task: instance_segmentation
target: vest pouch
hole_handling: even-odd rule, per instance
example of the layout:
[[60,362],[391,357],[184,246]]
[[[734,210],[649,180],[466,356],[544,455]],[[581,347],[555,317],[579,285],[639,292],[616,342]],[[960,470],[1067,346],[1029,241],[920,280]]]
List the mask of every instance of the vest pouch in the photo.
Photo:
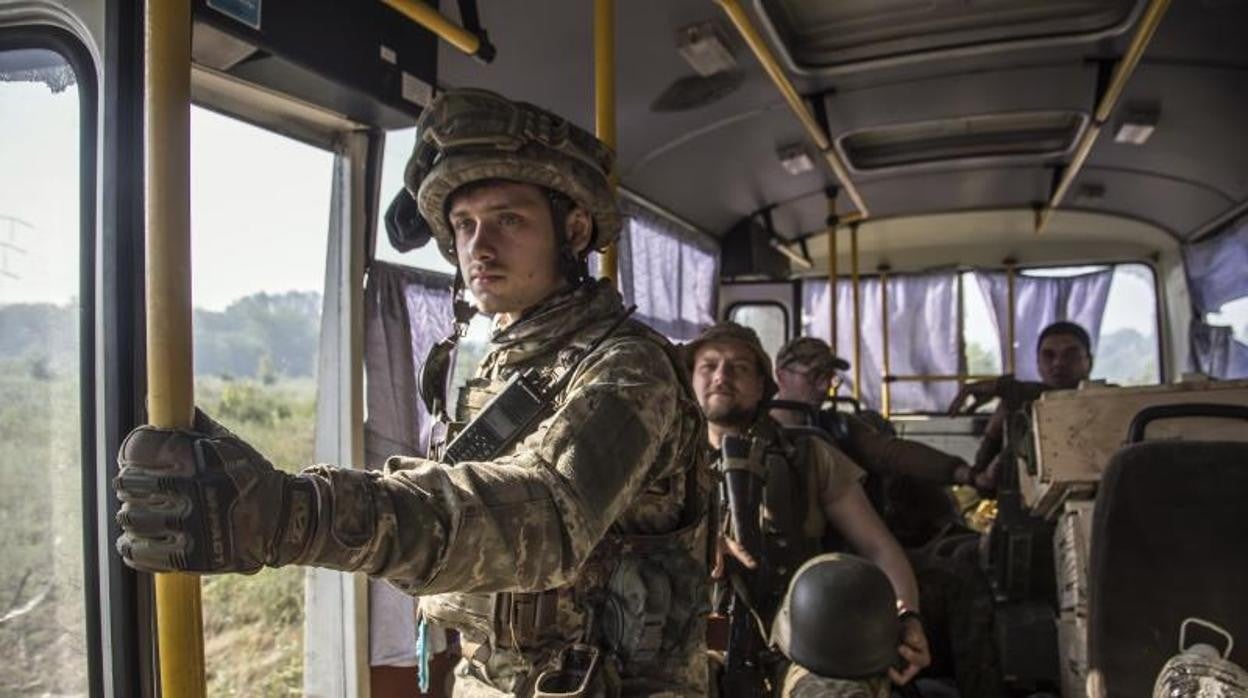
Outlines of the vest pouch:
[[607,587],[607,602],[603,611],[602,630],[607,647],[626,663],[644,663],[655,659],[662,645],[664,627],[672,606],[672,586],[668,574],[661,566],[637,556],[629,556],[622,560],[611,577]]
[[705,528],[700,522],[680,531],[653,537],[625,537],[634,547],[623,555],[615,565],[604,590],[605,594],[598,634],[605,649],[621,662],[627,674],[644,673],[645,665],[661,663],[686,640],[690,632],[694,632],[698,621],[709,609],[710,598],[705,567],[690,555]]

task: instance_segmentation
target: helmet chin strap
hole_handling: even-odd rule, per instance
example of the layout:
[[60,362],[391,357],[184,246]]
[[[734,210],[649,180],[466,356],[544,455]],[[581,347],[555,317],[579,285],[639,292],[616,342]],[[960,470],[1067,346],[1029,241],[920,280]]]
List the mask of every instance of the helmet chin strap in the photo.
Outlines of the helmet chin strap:
[[567,229],[567,217],[576,205],[572,200],[562,193],[552,189],[546,189],[549,206],[559,257],[558,264],[562,276],[575,288],[590,280],[587,261],[588,253],[579,257],[572,248]]
[[469,323],[476,313],[476,308],[464,298],[464,284],[462,274],[457,270],[452,289],[452,296],[454,323],[452,333],[431,347],[422,366],[419,385],[420,396],[427,411],[436,419],[444,423],[449,422],[449,416],[446,411],[447,402],[446,395],[452,364],[452,356],[461,338],[466,335]]

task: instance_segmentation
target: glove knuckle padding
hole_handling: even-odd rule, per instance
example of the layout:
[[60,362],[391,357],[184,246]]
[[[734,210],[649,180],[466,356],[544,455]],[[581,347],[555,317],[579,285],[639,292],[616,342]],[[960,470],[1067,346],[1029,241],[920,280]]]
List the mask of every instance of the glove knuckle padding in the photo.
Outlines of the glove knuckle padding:
[[184,499],[167,499],[154,506],[137,507],[129,503],[123,505],[116,518],[119,525],[127,531],[142,535],[160,535],[182,527],[190,509],[190,503]]
[[129,467],[148,471],[161,476],[189,476],[195,472],[195,457],[193,449],[197,436],[190,432],[143,426],[132,431],[123,442],[118,460],[123,469]]

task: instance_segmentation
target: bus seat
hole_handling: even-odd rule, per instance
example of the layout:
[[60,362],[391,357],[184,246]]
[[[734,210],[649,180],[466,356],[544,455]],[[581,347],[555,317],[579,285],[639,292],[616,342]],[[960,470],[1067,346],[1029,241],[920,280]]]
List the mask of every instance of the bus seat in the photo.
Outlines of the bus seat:
[[1097,675],[1088,684],[1100,686],[1109,698],[1151,696],[1154,682],[1164,663],[1178,652],[1180,624],[1187,618],[1201,618],[1224,627],[1237,639],[1230,660],[1248,666],[1248,553],[1245,548],[1248,526],[1248,442],[1151,441],[1129,445],[1115,453],[1103,474],[1094,513],[1089,569],[1089,666]]

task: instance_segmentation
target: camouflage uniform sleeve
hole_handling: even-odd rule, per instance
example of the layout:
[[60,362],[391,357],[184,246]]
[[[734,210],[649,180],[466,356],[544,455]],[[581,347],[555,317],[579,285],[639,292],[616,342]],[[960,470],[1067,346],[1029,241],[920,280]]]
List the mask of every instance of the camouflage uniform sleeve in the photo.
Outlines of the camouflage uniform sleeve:
[[556,410],[510,455],[488,462],[460,463],[453,467],[418,459],[392,459],[389,475],[364,481],[371,492],[367,509],[378,512],[377,520],[391,523],[375,527],[356,568],[387,579],[412,594],[545,590],[568,582],[611,525],[649,482],[668,473],[649,471],[660,449],[676,427],[679,384],[666,354],[652,341],[629,337],[610,342],[593,353],[578,370]]

